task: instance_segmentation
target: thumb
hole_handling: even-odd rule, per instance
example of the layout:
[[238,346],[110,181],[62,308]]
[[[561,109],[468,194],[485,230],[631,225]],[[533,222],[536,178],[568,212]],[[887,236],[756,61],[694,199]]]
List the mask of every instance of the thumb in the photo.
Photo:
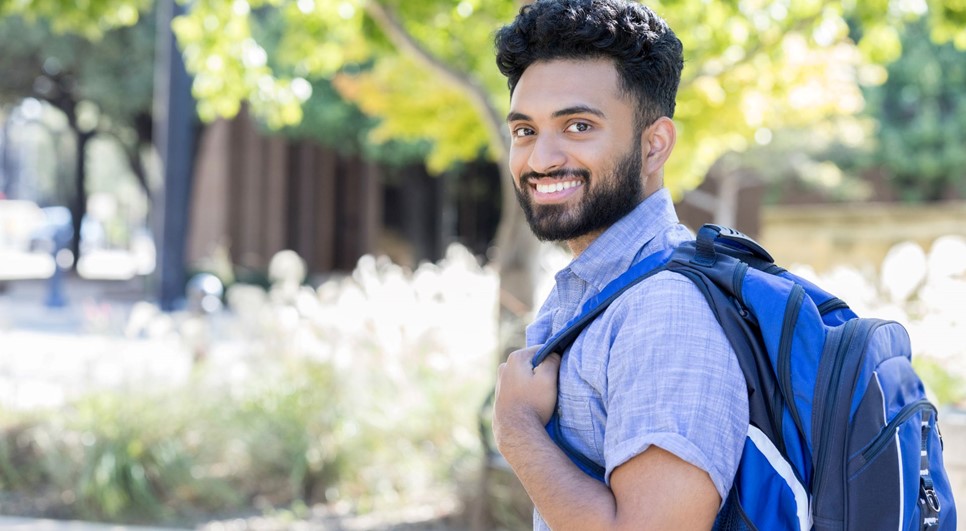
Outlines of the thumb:
[[534,368],[534,373],[541,372],[551,372],[554,374],[558,373],[561,362],[561,354],[554,352],[547,356],[538,366]]

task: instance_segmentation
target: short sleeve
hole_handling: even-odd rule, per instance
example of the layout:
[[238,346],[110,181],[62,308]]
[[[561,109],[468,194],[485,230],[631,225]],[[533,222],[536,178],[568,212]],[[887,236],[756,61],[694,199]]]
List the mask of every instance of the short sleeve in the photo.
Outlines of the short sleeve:
[[671,272],[662,272],[630,290],[614,303],[609,321],[611,344],[607,367],[605,405],[607,411],[604,444],[607,483],[612,471],[653,444],[708,472],[722,500],[726,498],[736,472],[748,426],[748,409],[746,385],[733,350],[702,294],[690,280]]
[[553,320],[557,306],[557,292],[555,287],[543,305],[542,305],[534,319],[526,328],[526,343],[528,347],[545,343],[551,335]]

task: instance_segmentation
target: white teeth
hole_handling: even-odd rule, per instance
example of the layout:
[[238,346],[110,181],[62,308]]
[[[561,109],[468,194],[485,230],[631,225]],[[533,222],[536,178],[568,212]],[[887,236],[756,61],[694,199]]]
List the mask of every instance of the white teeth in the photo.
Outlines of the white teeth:
[[536,187],[537,192],[542,193],[552,193],[575,187],[580,185],[580,181],[576,180],[570,181],[563,181],[550,184],[537,184]]

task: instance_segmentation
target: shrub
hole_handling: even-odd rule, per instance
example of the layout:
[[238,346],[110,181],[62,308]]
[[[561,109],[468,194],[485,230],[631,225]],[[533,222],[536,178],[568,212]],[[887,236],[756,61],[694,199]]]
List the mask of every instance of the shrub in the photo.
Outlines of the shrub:
[[[237,284],[226,293],[230,311],[219,315],[152,316],[141,307],[138,319],[166,319],[164,330],[182,330],[187,354],[197,360],[193,373],[168,385],[129,386],[128,391],[98,389],[57,409],[8,413],[0,423],[0,485],[9,490],[55,489],[73,517],[123,522],[187,522],[210,513],[335,501],[349,503],[358,511],[402,506],[444,496],[456,498],[457,481],[468,467],[482,463],[477,422],[478,410],[492,385],[496,359],[496,278],[494,272],[480,268],[466,250],[454,246],[440,264],[425,264],[413,273],[385,261],[365,256],[351,276],[326,282],[316,290],[301,284],[289,253],[274,270],[270,290]],[[132,329],[152,329],[147,321]]]

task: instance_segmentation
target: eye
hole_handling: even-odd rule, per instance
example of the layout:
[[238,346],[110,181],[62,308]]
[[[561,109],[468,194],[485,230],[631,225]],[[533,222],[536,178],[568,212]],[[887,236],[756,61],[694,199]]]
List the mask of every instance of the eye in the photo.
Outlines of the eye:
[[575,122],[571,124],[566,128],[566,132],[577,132],[575,133],[586,132],[593,128],[591,125],[585,122]]
[[536,133],[534,130],[528,127],[521,127],[516,128],[512,130],[512,137],[521,137],[530,136]]

